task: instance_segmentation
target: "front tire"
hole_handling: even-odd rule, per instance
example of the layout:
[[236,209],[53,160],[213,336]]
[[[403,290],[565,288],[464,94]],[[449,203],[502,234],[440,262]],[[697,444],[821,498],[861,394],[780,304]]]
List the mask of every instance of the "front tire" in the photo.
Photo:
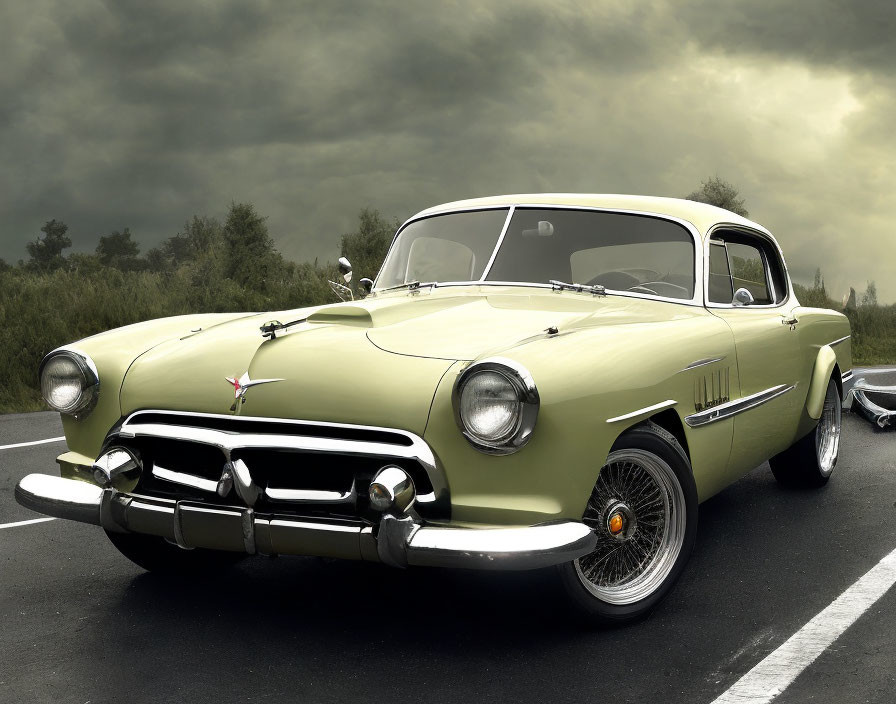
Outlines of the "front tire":
[[626,432],[616,441],[601,471],[585,510],[583,521],[595,530],[598,538],[596,551],[559,567],[562,582],[574,606],[597,624],[615,625],[637,620],[648,614],[669,592],[683,570],[694,545],[697,525],[697,494],[688,458],[675,437],[651,421]]
[[123,555],[142,568],[151,572],[170,575],[196,575],[206,572],[211,573],[231,567],[246,557],[245,553],[211,550],[199,548],[188,550],[168,542],[160,537],[134,533],[119,533],[106,531],[107,535],[112,543]]
[[780,485],[789,488],[816,488],[826,485],[838,460],[841,425],[842,406],[839,391],[835,380],[831,378],[827,388],[821,417],[814,430],[799,440],[786,450],[771,458],[769,462],[773,474]]

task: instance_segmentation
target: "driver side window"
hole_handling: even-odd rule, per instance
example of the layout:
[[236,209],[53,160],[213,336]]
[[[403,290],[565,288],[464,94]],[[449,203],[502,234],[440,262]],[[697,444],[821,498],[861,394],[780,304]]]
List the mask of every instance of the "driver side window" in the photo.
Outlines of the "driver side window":
[[[741,233],[724,233],[710,239],[707,297],[708,302],[731,305],[735,294],[741,288],[749,292],[752,298],[750,305],[768,305],[784,299],[784,285],[778,284],[773,288],[769,278],[770,267],[775,274],[783,282],[783,277],[777,273],[777,260],[770,252],[768,246],[747,234]],[[781,291],[777,301],[774,293],[779,287]]]

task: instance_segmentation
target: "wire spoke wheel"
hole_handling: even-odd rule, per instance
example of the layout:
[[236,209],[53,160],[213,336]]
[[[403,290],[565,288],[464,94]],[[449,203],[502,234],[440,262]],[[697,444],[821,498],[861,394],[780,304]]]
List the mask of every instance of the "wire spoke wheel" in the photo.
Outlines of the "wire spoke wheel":
[[592,528],[597,536],[596,550],[575,561],[575,570],[581,582],[589,592],[604,602],[617,605],[632,604],[649,596],[661,586],[672,571],[684,543],[687,521],[684,492],[673,469],[661,458],[648,451],[632,448],[611,452],[606,465],[602,468],[584,513],[583,521]]
[[823,476],[830,475],[837,461],[841,426],[841,402],[837,388],[834,383],[829,383],[826,393],[821,417],[818,424],[815,436],[815,446],[819,469]]

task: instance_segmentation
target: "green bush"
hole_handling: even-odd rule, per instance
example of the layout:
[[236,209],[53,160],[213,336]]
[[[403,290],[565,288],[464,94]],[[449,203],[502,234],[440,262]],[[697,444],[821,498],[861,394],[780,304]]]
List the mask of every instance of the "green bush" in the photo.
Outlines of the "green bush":
[[[15,267],[0,267],[0,363],[5,379],[0,388],[0,414],[44,409],[37,372],[41,359],[53,348],[106,330],[146,320],[188,313],[283,310],[338,301],[326,281],[338,279],[335,264],[287,262],[274,248],[265,223],[250,204],[233,204],[224,227],[212,218],[193,218],[182,231],[137,261],[133,256],[74,254],[64,258],[56,250],[46,257],[54,266],[30,263]],[[364,263],[374,275],[390,241],[383,233],[389,226],[373,211],[363,210],[360,217],[359,233],[344,235],[343,241],[364,252]],[[126,238],[121,233],[113,233],[101,250]],[[365,235],[376,236],[371,246],[363,245]],[[65,224],[52,222],[58,231]],[[373,275],[364,270],[358,275]]]
[[856,296],[852,296],[844,311],[842,304],[830,298],[826,292],[823,279],[818,271],[815,278],[815,283],[811,288],[794,283],[794,290],[801,304],[805,306],[827,308],[843,311],[850,321],[853,364],[857,366],[873,365],[896,364],[896,305],[883,306],[877,305],[875,282],[869,282],[868,291],[861,297],[862,303],[854,305]]

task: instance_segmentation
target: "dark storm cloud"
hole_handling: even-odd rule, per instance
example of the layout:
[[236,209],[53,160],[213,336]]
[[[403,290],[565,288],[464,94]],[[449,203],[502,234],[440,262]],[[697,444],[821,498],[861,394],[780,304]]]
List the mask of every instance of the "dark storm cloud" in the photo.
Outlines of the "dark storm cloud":
[[839,67],[851,70],[867,70],[891,73],[896,65],[896,43],[893,38],[896,30],[896,5],[890,0],[818,0],[799,2],[780,2],[776,0],[752,0],[748,3],[737,0],[698,1],[676,4],[675,13],[680,19],[696,28],[695,39],[709,49],[735,53],[758,54],[772,58],[797,60],[823,67]]
[[[146,249],[173,233],[193,213],[221,214],[231,200],[250,200],[266,215],[279,246],[288,256],[334,258],[339,233],[352,227],[358,208],[371,204],[390,216],[404,216],[436,202],[496,192],[533,191],[611,191],[683,195],[717,172],[739,185],[755,217],[780,233],[794,271],[808,276],[820,265],[839,287],[886,275],[844,257],[843,228],[859,222],[873,261],[886,261],[881,245],[894,207],[876,195],[892,187],[894,152],[888,121],[893,107],[891,12],[887,5],[797,4],[713,2],[669,3],[475,2],[427,3],[414,7],[404,2],[304,3],[58,2],[6,3],[0,11],[0,42],[4,68],[0,78],[0,208],[0,257],[18,259],[44,220],[54,217],[68,221],[77,249],[92,249],[99,235],[129,225]],[[896,298],[896,288],[878,281],[883,298]]]

